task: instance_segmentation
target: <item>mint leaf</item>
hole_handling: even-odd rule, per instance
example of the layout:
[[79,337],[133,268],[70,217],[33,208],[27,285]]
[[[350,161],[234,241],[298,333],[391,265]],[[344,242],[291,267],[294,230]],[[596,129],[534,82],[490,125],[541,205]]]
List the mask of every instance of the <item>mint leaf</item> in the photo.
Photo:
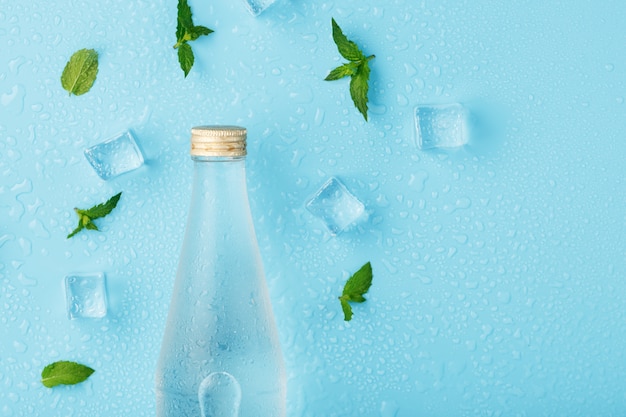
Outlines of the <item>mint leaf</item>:
[[98,72],[98,53],[93,49],[81,49],[73,54],[63,70],[61,77],[61,83],[63,88],[71,94],[78,96],[84,94],[90,90],[94,83]]
[[122,193],[120,192],[112,197],[104,203],[94,206],[89,209],[80,209],[76,208],[74,209],[78,217],[78,225],[67,237],[67,239],[71,238],[83,229],[94,230],[99,231],[98,227],[93,222],[93,220],[107,216],[117,205]]
[[90,221],[86,223],[85,226],[86,229],[91,230],[99,231],[98,227],[93,223]]
[[352,309],[349,302],[356,302],[361,303],[366,301],[363,295],[367,293],[372,283],[373,276],[372,272],[371,263],[367,262],[355,273],[349,278],[344,287],[342,294],[339,298],[344,315],[344,320],[349,322],[352,318]]
[[344,287],[342,295],[348,297],[350,301],[354,301],[361,302],[365,301],[363,294],[367,293],[372,283],[373,276],[372,271],[371,263],[367,262],[355,273],[349,278]]
[[85,229],[85,224],[86,224],[84,220],[86,219],[88,222],[89,220],[88,218],[84,218],[79,215],[79,219],[77,227],[69,234],[68,234],[66,238],[68,239],[72,237],[82,230],[84,227]]
[[85,210],[81,210],[77,209],[79,213],[89,217],[92,220],[99,218],[104,217],[110,213],[116,206],[120,198],[122,193],[120,192],[112,197],[104,203],[95,206],[89,209]]
[[59,361],[48,365],[44,368],[41,374],[41,381],[44,386],[51,388],[60,385],[73,385],[85,381],[89,376],[95,372],[92,368],[75,362],[67,361]]
[[359,61],[365,58],[363,54],[355,43],[349,40],[344,34],[342,30],[332,17],[331,25],[332,23],[332,31],[333,39],[337,47],[340,54],[346,59],[354,62]]
[[178,57],[180,66],[184,73],[184,75],[186,78],[191,69],[195,60],[191,46],[185,42],[179,46],[178,51]]
[[353,314],[351,306],[345,298],[344,300],[341,296],[339,298],[344,316],[344,320],[349,322],[352,318]]
[[348,63],[340,66],[332,70],[329,74],[324,80],[329,81],[340,79],[349,76],[351,76],[357,73],[359,67],[353,63]]
[[214,31],[206,27],[202,26],[194,26],[188,31],[190,35],[190,39],[188,39],[192,41],[195,40],[201,36],[206,35],[208,35],[214,32]]
[[350,84],[350,91],[351,97],[356,107],[366,120],[367,122],[368,118],[367,114],[368,108],[367,104],[368,102],[369,77],[370,71],[369,67],[366,63],[358,67],[357,73],[352,76]]
[[178,57],[180,66],[186,78],[193,65],[195,59],[191,47],[188,42],[193,41],[203,36],[213,33],[213,30],[201,25],[193,25],[192,12],[186,0],[178,0],[178,4],[177,8],[178,12],[176,34],[176,42],[173,49],[178,49]]
[[181,41],[183,39],[185,32],[193,27],[192,14],[191,9],[186,0],[179,0],[177,6],[177,28],[176,33],[177,41]]
[[343,33],[333,17],[332,22],[333,39],[341,55],[350,61],[332,70],[324,80],[331,81],[340,79],[349,76],[351,77],[350,88],[350,94],[355,106],[367,121],[369,81],[370,72],[369,61],[376,56],[372,55],[366,57],[356,44],[348,39]]

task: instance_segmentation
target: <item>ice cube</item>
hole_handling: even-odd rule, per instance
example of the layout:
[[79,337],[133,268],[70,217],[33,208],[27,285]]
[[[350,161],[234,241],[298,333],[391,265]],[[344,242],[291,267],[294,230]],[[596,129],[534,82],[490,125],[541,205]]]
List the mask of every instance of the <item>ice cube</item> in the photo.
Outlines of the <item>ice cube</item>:
[[101,318],[107,315],[106,277],[104,273],[98,272],[99,273],[79,274],[73,274],[65,277],[65,289],[68,315],[70,319],[85,318]]
[[331,177],[306,203],[306,207],[309,212],[323,220],[332,235],[336,235],[342,232],[350,225],[355,222],[365,213],[365,205],[360,201],[335,177]]
[[462,146],[468,143],[469,139],[469,113],[466,107],[457,103],[452,104],[436,105],[430,105],[418,106],[415,110],[415,123],[417,134],[417,143],[419,148],[423,150],[427,149],[442,148],[453,148]]
[[85,156],[96,172],[103,180],[108,180],[117,176],[138,168],[144,164],[144,158],[135,139],[130,131],[126,131],[89,148],[84,151]]
[[201,417],[238,417],[242,394],[239,382],[230,374],[226,372],[213,372],[201,382],[198,392],[201,412]]
[[275,2],[275,0],[243,0],[246,4],[248,9],[252,15],[257,16]]

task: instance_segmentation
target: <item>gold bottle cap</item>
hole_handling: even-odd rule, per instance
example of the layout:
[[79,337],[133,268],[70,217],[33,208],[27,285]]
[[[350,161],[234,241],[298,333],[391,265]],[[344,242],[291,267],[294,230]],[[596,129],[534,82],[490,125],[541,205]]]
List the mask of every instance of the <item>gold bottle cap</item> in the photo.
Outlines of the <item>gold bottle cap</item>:
[[191,156],[198,156],[239,157],[246,155],[246,144],[247,132],[245,128],[234,126],[198,126],[191,129]]

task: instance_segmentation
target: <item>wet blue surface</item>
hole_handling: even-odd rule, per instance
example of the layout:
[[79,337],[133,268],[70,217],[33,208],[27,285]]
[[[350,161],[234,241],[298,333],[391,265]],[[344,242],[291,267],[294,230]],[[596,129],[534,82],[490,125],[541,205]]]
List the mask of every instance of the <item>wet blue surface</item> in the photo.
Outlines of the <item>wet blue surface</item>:
[[[191,163],[187,152],[191,126],[203,124],[239,124],[249,129],[248,179],[252,209],[288,371],[289,416],[617,416],[626,414],[626,319],[624,311],[626,288],[626,204],[624,158],[626,154],[626,4],[616,1],[571,3],[526,1],[505,5],[495,1],[278,1],[258,17],[251,16],[243,1],[190,2],[196,22],[216,31],[192,43],[196,64],[184,80],[175,52],[176,1],[34,1],[0,0],[0,416],[154,416],[154,373],[172,287],[190,193]],[[416,105],[459,102],[480,110],[484,127],[468,146],[458,151],[421,151],[416,147],[413,114]],[[331,16],[369,55],[373,53],[368,124],[351,104],[347,81],[324,82],[329,70],[343,62],[331,39]],[[303,204],[331,175],[337,177],[366,205],[367,221],[334,238]],[[105,183],[96,175],[83,155],[84,149],[127,129],[132,130],[145,154],[146,166]],[[62,279],[71,272],[106,272],[109,308],[106,319],[68,321]],[[92,47],[100,53],[99,75],[90,93],[70,98],[58,79],[73,51]],[[345,324],[337,298],[347,277],[369,260],[375,277],[366,303],[355,305],[353,321]],[[48,390],[39,383],[41,369],[54,360],[76,360],[97,369],[85,384]],[[77,224],[73,207],[89,207],[123,190],[117,210],[99,223],[101,230],[64,238]]]

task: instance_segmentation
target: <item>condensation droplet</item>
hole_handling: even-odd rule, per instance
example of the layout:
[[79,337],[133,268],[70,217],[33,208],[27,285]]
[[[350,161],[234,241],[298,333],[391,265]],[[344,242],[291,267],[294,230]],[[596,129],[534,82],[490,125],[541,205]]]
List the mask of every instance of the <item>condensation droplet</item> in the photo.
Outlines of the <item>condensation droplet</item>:
[[36,286],[38,281],[33,278],[26,276],[24,273],[20,272],[17,277],[18,282],[24,286]]
[[398,414],[399,408],[395,401],[384,401],[381,403],[380,412],[380,417],[394,417]]
[[15,239],[15,237],[14,235],[6,234],[1,236],[0,237],[0,248],[7,242]]
[[425,190],[424,189],[425,184],[428,177],[428,173],[425,171],[417,171],[417,172],[410,174],[408,185],[415,188],[417,192]]
[[21,84],[17,84],[12,86],[10,92],[0,94],[0,104],[5,107],[8,112],[12,114],[20,114],[23,110],[24,104],[24,100],[26,93],[25,89]]
[[50,237],[50,233],[40,220],[36,219],[33,219],[28,225],[29,229],[31,229],[35,234],[35,236],[42,238],[48,238]]
[[19,341],[14,341],[13,344],[14,349],[16,353],[25,353],[28,347],[26,344]]
[[23,255],[26,257],[26,256],[30,256],[32,253],[32,244],[30,240],[23,238],[19,238],[18,242],[22,250]]
[[316,126],[321,126],[323,123],[325,115],[325,111],[321,108],[318,107],[316,110],[315,116],[314,118],[314,122]]

